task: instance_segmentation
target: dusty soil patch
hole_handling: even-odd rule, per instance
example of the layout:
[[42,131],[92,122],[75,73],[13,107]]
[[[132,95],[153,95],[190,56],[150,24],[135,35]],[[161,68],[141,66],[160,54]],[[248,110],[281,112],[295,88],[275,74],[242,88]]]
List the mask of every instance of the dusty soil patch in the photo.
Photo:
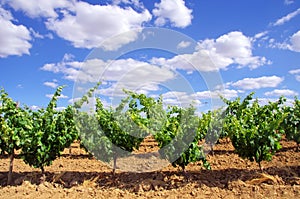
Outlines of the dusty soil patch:
[[[202,169],[201,163],[190,164],[187,168],[188,173],[185,176],[179,169],[168,166],[162,170],[143,173],[121,172],[118,169],[114,178],[111,174],[111,168],[104,164],[96,160],[77,147],[79,145],[74,143],[71,156],[67,148],[62,157],[54,161],[52,166],[46,168],[46,182],[42,184],[38,183],[41,176],[39,169],[33,169],[24,164],[22,160],[16,158],[14,168],[14,186],[6,186],[6,181],[8,165],[8,160],[6,156],[2,156],[0,160],[0,189],[1,193],[0,198],[290,198],[300,198],[300,152],[297,152],[297,148],[296,144],[292,142],[282,141],[283,147],[276,155],[271,162],[263,162],[264,173],[260,172],[256,163],[245,160],[243,160],[233,153],[233,146],[226,140],[222,140],[221,143],[214,147],[214,155],[208,155],[208,159],[212,167],[211,171]],[[148,140],[136,154],[146,153],[152,153],[158,150],[152,140]],[[133,163],[139,164],[139,158],[133,159]]]

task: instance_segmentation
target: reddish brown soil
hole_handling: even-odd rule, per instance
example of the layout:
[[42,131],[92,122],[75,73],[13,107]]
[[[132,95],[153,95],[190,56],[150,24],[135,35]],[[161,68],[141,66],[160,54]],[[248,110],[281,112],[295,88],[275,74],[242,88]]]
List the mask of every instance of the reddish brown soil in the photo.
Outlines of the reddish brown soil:
[[[40,179],[41,175],[39,170],[31,168],[20,159],[16,158],[14,164],[14,183],[10,186],[6,186],[8,163],[8,157],[2,156],[0,160],[0,198],[111,198],[213,198],[286,198],[291,199],[296,198],[300,198],[300,152],[298,152],[296,144],[292,142],[282,141],[283,148],[274,156],[272,162],[263,162],[264,171],[261,173],[256,163],[247,160],[243,160],[233,153],[233,146],[227,141],[222,139],[221,143],[214,147],[214,155],[208,155],[208,159],[212,167],[210,171],[201,168],[201,163],[190,164],[187,168],[187,174],[185,175],[177,168],[169,166],[161,170],[143,173],[122,172],[117,170],[116,175],[113,177],[111,173],[111,169],[106,165],[96,160],[85,153],[74,144],[71,156],[68,149],[65,151],[62,157],[54,161],[52,166],[46,168],[46,182],[40,184]],[[148,140],[140,149],[137,153],[149,152],[157,150],[157,147],[152,140]],[[133,160],[135,164],[138,164],[138,160]]]

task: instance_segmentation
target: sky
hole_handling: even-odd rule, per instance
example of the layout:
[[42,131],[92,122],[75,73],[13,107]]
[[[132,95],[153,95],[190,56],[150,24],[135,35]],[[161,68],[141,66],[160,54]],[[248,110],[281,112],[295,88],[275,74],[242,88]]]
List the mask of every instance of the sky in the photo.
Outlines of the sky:
[[201,111],[206,111],[218,103],[219,95],[232,99],[245,96],[252,92],[262,103],[277,99],[283,94],[290,102],[300,94],[300,1],[294,0],[232,0],[228,1],[210,0],[95,0],[80,1],[76,0],[26,0],[0,0],[0,87],[4,88],[13,99],[34,108],[45,107],[58,86],[66,85],[59,100],[59,107],[63,108],[72,103],[99,80],[102,84],[95,94],[108,106],[113,105],[124,95],[122,89],[128,89],[154,97],[162,95],[165,102],[169,104],[186,106],[192,103]]

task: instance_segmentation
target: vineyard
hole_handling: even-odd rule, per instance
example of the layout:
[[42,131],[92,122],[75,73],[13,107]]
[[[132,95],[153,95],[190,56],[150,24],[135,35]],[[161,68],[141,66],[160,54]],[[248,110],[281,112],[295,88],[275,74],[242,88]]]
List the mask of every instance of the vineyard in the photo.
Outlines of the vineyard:
[[[252,93],[242,100],[238,98],[232,101],[221,97],[226,106],[197,116],[195,107],[165,106],[162,98],[156,99],[129,91],[123,91],[128,95],[114,108],[106,108],[98,98],[93,114],[81,111],[81,107],[89,101],[99,84],[73,105],[61,111],[55,108],[63,87],[58,88],[46,108],[33,110],[12,100],[3,89],[0,93],[0,146],[1,156],[0,169],[1,197],[43,197],[83,197],[94,198],[121,197],[130,198],[139,196],[146,198],[160,197],[179,198],[185,197],[212,198],[254,198],[296,198],[300,196],[300,155],[299,151],[300,137],[300,102],[296,97],[292,106],[285,105],[285,97],[280,97],[277,101],[262,105],[254,98]],[[155,168],[154,163],[158,156],[167,167]]]

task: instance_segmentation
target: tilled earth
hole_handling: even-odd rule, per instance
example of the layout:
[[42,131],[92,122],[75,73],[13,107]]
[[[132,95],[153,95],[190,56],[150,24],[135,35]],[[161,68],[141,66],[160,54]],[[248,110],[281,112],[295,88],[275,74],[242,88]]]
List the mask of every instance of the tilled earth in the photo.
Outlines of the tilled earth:
[[[39,169],[34,169],[25,164],[21,159],[16,158],[14,164],[13,185],[9,186],[6,185],[8,165],[8,156],[2,156],[0,160],[0,198],[111,198],[226,198],[300,198],[300,153],[295,143],[283,140],[282,143],[283,148],[274,156],[272,162],[262,162],[263,172],[260,171],[256,163],[241,159],[234,153],[233,148],[228,140],[221,140],[221,143],[214,146],[214,154],[209,154],[207,158],[211,164],[212,170],[206,170],[202,168],[201,163],[196,163],[188,165],[186,174],[178,168],[174,168],[170,165],[158,170],[159,166],[156,164],[157,148],[155,142],[151,139],[147,139],[136,154],[145,158],[139,158],[139,156],[130,157],[130,161],[118,160],[119,169],[113,177],[110,167],[88,155],[84,151],[79,148],[77,143],[72,144],[71,155],[67,148],[61,157],[53,162],[52,166],[46,168],[46,182],[40,183],[41,174]],[[139,172],[130,172],[130,170],[135,170]],[[142,168],[140,172],[137,168]]]

